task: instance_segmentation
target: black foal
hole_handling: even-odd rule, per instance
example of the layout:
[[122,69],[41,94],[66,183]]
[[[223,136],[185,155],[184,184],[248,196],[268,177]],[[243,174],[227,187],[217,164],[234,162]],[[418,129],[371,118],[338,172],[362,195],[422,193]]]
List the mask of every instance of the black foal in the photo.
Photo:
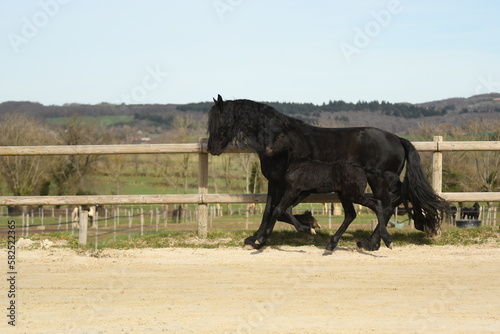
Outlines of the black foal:
[[[392,249],[392,239],[386,228],[388,222],[393,212],[390,190],[390,184],[395,177],[388,175],[377,170],[370,170],[346,161],[326,162],[311,160],[290,159],[290,163],[285,176],[285,190],[283,196],[274,210],[270,222],[267,233],[269,235],[273,228],[277,218],[284,213],[298,229],[300,224],[287,208],[298,204],[311,193],[323,193],[336,192],[344,209],[345,215],[343,223],[331,239],[326,249],[332,252],[336,247],[341,236],[355,218],[356,214],[353,203],[359,204],[368,207],[376,213],[378,221],[377,229],[386,246]],[[293,153],[293,147],[290,147],[290,133],[285,136],[278,134],[272,144],[266,148],[266,153],[271,156],[287,150],[289,155]],[[364,193],[368,184],[372,190],[373,195]],[[369,245],[368,249],[378,249],[379,245]],[[314,235],[314,229],[310,232]],[[357,244],[364,247],[362,243]]]

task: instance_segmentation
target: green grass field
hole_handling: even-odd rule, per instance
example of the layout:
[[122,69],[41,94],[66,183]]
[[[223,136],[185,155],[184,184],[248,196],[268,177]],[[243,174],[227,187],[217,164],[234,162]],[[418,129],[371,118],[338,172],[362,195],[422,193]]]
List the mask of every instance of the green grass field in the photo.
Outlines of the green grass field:
[[[109,126],[117,124],[128,123],[134,120],[134,116],[130,115],[108,115],[106,116],[82,116],[81,119],[85,122],[91,124],[99,124],[105,126]],[[46,121],[50,124],[57,125],[64,125],[68,121],[68,117],[56,117],[52,118],[48,118]]]

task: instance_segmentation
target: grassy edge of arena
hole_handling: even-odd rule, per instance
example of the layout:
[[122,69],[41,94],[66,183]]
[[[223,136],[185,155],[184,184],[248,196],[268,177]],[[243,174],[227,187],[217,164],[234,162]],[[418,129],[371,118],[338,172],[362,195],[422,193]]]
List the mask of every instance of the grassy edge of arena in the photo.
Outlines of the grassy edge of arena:
[[[242,247],[244,239],[249,235],[249,231],[211,231],[206,239],[199,239],[194,232],[168,232],[143,236],[125,236],[106,242],[100,242],[97,248],[91,243],[85,246],[78,244],[78,240],[70,233],[63,232],[33,235],[21,242],[20,247],[26,249],[46,249],[56,247],[72,249],[76,251],[97,256],[103,249],[129,249],[152,248],[215,248]],[[443,230],[440,236],[433,238],[427,238],[424,233],[416,231],[391,231],[395,247],[404,247],[410,245],[425,245],[438,246],[449,245],[453,246],[486,245],[493,247],[500,247],[500,231],[499,226],[466,229],[452,228]],[[317,235],[313,236],[286,230],[281,230],[273,233],[268,247],[293,246],[313,246],[323,250],[331,236],[330,232],[319,231]],[[369,237],[372,231],[361,229],[347,231],[339,243],[339,248],[355,248],[357,240]],[[0,244],[3,249],[7,246],[7,240],[1,240]]]

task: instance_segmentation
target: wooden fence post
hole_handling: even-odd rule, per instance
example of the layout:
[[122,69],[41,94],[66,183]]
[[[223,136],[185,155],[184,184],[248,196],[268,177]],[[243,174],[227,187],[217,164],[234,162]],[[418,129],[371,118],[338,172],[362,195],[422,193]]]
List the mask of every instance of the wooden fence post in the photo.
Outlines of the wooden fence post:
[[128,238],[131,239],[131,234],[133,219],[133,214],[129,209],[128,214],[128,221],[129,221],[128,225],[129,231]]
[[116,238],[117,222],[117,216],[116,207],[114,207],[112,211],[113,217],[113,242],[116,242]]
[[144,211],[142,206],[141,205],[140,212],[140,230],[141,236],[143,236],[144,222],[145,222],[144,217]]
[[[199,161],[198,168],[198,193],[202,198],[203,195],[208,193],[208,153],[205,153],[206,149],[207,142],[207,138],[200,138],[199,143],[200,152],[198,156]],[[208,208],[206,203],[199,203],[198,206],[198,237],[204,239],[207,237],[208,231],[207,222],[208,224]]]
[[159,210],[160,209],[156,208],[156,226],[155,231],[158,232],[159,226],[159,221],[160,217],[159,214],[160,216]]
[[164,204],[164,210],[163,214],[164,218],[164,226],[165,230],[167,228],[168,220],[168,211],[169,207],[167,203],[165,206]]
[[26,227],[25,232],[26,232],[25,236],[28,237],[29,235],[30,218],[30,214],[28,213],[26,213]]
[[495,206],[493,213],[493,226],[496,227],[497,212],[497,208]]
[[[443,136],[434,136],[434,142],[436,142],[436,151],[433,152],[432,175],[432,188],[436,193],[441,194],[442,192],[442,172],[443,166],[442,157],[442,153],[438,144],[443,141]],[[441,235],[441,228],[440,226],[436,232],[438,236]]]
[[442,174],[443,162],[442,157],[443,159],[442,153],[439,148],[439,142],[443,142],[443,136],[434,136],[434,142],[436,142],[437,148],[437,150],[433,153],[432,180],[432,186],[435,192],[439,194],[442,192]]
[[81,207],[80,207],[80,211],[79,230],[79,244],[84,245],[88,244],[87,243],[87,239],[88,219],[88,211],[84,210],[81,209]]
[[65,229],[67,233],[68,229],[68,225],[73,223],[71,222],[70,224],[69,219],[69,210],[67,206],[65,209]]
[[99,227],[98,217],[99,219],[99,217],[97,209],[96,210],[93,218],[93,222],[95,229],[95,248],[97,251],[98,245]]

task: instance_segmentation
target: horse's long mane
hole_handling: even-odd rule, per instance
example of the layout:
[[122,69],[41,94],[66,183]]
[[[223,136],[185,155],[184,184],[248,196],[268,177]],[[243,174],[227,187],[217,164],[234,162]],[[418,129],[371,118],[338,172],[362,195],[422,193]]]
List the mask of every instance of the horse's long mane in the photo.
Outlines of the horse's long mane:
[[241,99],[243,100],[224,101],[222,113],[218,108],[212,108],[209,113],[208,129],[209,133],[215,133],[221,129],[222,124],[231,125],[230,131],[232,138],[232,143],[238,146],[253,149],[259,152],[264,151],[266,146],[271,143],[277,133],[281,132],[286,127],[298,129],[308,126],[303,122],[283,114],[272,107],[262,103]]

